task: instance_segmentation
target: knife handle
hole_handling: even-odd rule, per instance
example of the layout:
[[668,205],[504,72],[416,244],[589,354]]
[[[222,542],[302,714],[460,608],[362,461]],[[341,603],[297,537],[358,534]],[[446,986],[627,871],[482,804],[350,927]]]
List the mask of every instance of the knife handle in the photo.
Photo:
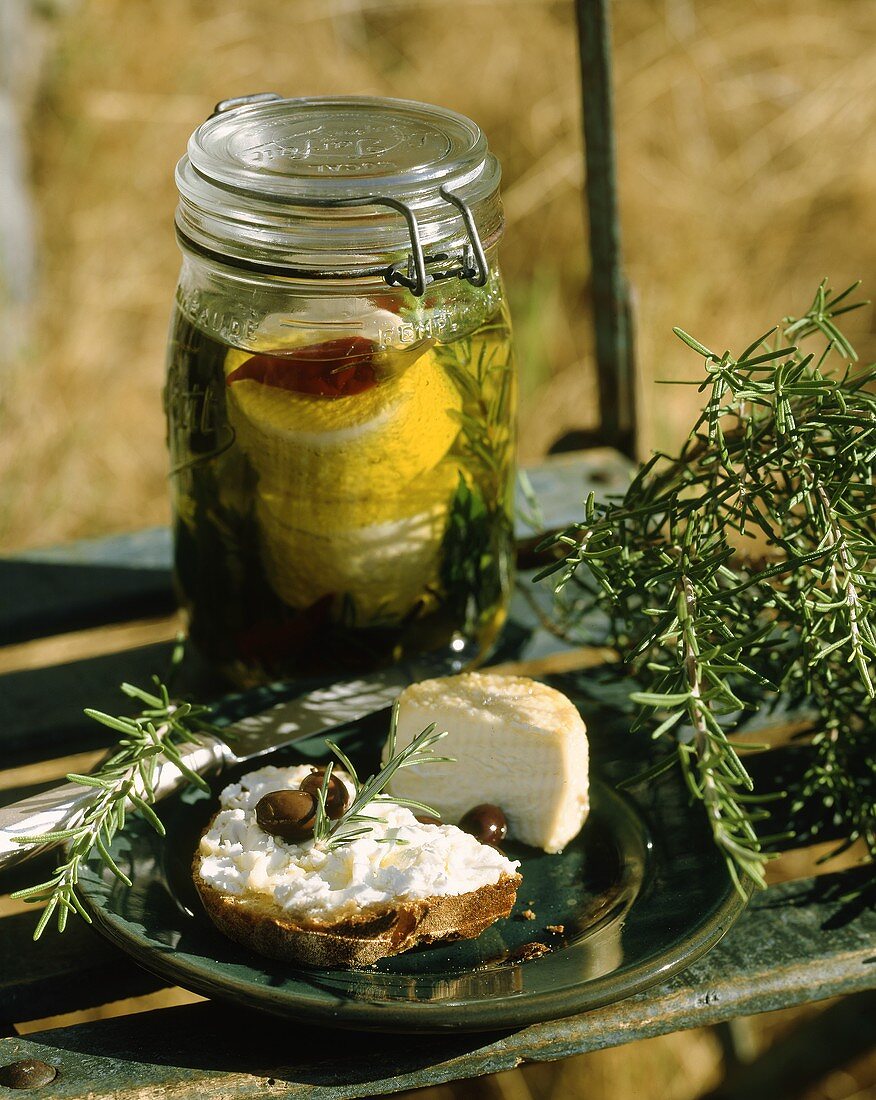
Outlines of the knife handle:
[[[19,843],[13,838],[24,836],[37,838],[42,835],[75,826],[89,805],[101,793],[99,788],[69,782],[0,809],[0,872],[57,845],[62,841]],[[217,773],[232,759],[226,744],[219,738],[200,732],[195,741],[179,746],[180,757],[188,768],[202,775]],[[175,764],[164,757],[159,756],[153,784],[155,801],[165,797],[189,781]],[[141,780],[136,788],[141,795],[143,791]]]

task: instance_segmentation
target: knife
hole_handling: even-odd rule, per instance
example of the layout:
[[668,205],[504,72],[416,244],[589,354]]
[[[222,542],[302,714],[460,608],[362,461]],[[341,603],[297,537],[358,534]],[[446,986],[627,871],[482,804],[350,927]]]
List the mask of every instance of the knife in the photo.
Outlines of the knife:
[[[396,666],[363,679],[346,681],[311,691],[229,725],[219,734],[198,732],[190,742],[177,747],[185,767],[206,777],[218,775],[231,766],[256,759],[275,750],[321,733],[326,733],[389,707],[405,687],[426,674],[422,667],[417,670],[410,666]],[[0,809],[0,872],[54,846],[50,843],[30,845],[15,841],[15,837],[38,836],[73,826],[95,794],[94,787],[69,782]],[[155,801],[164,798],[189,782],[175,763],[158,756],[154,781]],[[432,669],[431,676],[440,672]]]

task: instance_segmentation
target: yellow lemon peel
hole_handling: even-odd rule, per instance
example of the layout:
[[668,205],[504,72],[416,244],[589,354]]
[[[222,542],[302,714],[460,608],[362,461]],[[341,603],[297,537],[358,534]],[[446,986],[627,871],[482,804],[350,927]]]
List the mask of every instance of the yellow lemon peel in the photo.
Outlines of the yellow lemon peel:
[[[297,393],[244,378],[229,385],[229,416],[239,444],[257,475],[255,516],[259,528],[263,563],[270,585],[288,606],[301,609],[328,595],[351,599],[358,620],[362,623],[405,614],[437,576],[449,503],[459,475],[455,461],[442,462],[458,434],[461,399],[432,350],[427,350],[407,368],[357,395],[333,398]],[[230,350],[225,362],[226,376],[236,369],[251,353]]]

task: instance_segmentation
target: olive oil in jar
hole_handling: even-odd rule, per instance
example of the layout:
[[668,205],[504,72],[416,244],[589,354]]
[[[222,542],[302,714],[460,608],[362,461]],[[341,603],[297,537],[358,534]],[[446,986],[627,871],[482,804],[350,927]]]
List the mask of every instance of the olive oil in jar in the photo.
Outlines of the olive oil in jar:
[[237,683],[250,684],[285,675],[367,669],[425,651],[445,651],[463,660],[487,649],[503,620],[511,582],[515,382],[508,321],[502,309],[472,332],[449,342],[426,341],[411,351],[385,350],[359,337],[337,338],[269,353],[241,350],[207,335],[179,311],[174,322],[166,396],[175,512],[176,575],[197,648]]

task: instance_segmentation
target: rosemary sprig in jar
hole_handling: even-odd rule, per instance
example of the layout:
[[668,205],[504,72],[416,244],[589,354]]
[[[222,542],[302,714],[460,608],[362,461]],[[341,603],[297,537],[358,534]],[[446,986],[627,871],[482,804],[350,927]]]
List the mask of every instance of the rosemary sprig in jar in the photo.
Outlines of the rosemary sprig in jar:
[[[716,353],[680,329],[674,332],[705,361],[705,378],[697,384],[708,400],[679,454],[657,454],[641,468],[624,496],[600,505],[590,496],[582,520],[545,544],[563,557],[536,578],[558,573],[555,630],[583,642],[595,609],[607,614],[613,641],[644,688],[630,696],[639,707],[637,722],[674,748],[647,773],[649,778],[678,763],[693,795],[704,803],[712,833],[741,892],[746,877],[763,886],[768,837],[758,836],[757,823],[767,816],[739,754],[751,744],[737,741],[746,711],[778,702],[813,709],[812,762],[798,791],[788,791],[798,809],[805,801],[820,803],[820,819],[841,822],[850,842],[861,837],[876,860],[876,771],[872,665],[876,650],[873,562],[876,557],[876,367],[854,370],[855,351],[838,327],[837,318],[867,303],[850,301],[857,284],[836,295],[822,282],[808,311],[757,338],[738,356]],[[813,335],[824,341],[817,357],[798,346]],[[836,370],[828,364],[837,352],[846,362]]]

